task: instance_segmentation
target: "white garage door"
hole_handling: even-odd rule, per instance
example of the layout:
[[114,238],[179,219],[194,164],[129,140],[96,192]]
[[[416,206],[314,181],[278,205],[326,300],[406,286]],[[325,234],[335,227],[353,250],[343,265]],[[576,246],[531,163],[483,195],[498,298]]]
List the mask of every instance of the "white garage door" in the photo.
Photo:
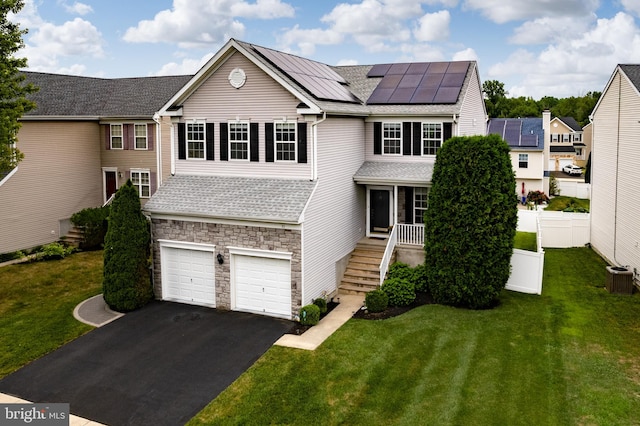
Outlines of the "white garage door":
[[162,279],[163,285],[163,299],[176,301],[191,304],[215,307],[215,275],[214,252],[170,247],[162,247],[163,275]]
[[234,265],[235,309],[237,310],[257,313],[291,319],[291,278],[290,261],[286,259],[277,259],[264,257],[241,255],[234,255]]

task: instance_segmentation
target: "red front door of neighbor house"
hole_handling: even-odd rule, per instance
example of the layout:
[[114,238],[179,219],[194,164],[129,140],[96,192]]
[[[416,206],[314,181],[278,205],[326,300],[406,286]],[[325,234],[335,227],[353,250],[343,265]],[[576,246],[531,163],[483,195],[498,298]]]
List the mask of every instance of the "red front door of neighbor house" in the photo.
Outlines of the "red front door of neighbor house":
[[115,171],[105,171],[105,201],[109,199],[117,190],[117,177]]

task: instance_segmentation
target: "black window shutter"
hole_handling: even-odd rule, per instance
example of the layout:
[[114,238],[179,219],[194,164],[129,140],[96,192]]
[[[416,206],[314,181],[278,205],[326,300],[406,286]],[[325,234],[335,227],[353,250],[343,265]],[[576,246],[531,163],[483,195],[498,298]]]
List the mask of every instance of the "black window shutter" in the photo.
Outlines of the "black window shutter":
[[259,161],[259,123],[250,123],[250,145],[249,149],[250,161],[255,162]]
[[224,161],[228,161],[228,123],[220,123],[220,160]]
[[186,127],[185,123],[178,123],[178,159],[182,159],[180,160],[186,159]]
[[413,122],[413,155],[418,155],[416,156],[422,155],[422,122]]
[[302,122],[298,124],[298,143],[297,141],[298,147],[298,163],[307,163],[307,122]]
[[214,145],[214,127],[215,127],[214,123],[206,123],[206,160],[215,160]]
[[450,122],[446,122],[444,123],[443,124],[443,142],[451,138],[452,136],[452,123]]
[[412,127],[412,123],[410,122],[403,122],[402,126],[403,132],[403,145],[402,149],[403,151],[403,155],[411,155],[412,144],[411,133]]
[[405,223],[409,224],[413,224],[414,220],[414,212],[413,187],[405,187]]
[[382,153],[382,123],[380,122],[374,122],[374,155],[381,155]]
[[265,123],[264,127],[265,129],[265,162],[274,162],[274,123]]

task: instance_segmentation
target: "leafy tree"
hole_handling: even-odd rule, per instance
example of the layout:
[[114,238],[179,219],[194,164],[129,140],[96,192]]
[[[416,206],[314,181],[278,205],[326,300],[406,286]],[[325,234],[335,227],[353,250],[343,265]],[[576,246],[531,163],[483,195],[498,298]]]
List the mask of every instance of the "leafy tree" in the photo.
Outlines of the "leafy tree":
[[492,306],[508,280],[517,220],[517,198],[515,190],[516,183],[507,143],[495,134],[487,136],[455,137],[446,142],[437,154],[429,200],[429,208],[425,215],[425,243],[426,259],[425,263],[428,286],[436,302],[449,305],[462,306],[478,309]]
[[483,83],[482,88],[485,99],[485,104],[489,117],[502,117],[500,112],[504,107],[504,101],[506,97],[506,93],[504,87],[504,83],[497,80],[488,80]]
[[26,95],[37,90],[32,84],[24,84],[25,76],[18,70],[27,66],[27,58],[18,58],[14,56],[21,47],[25,46],[22,37],[28,30],[21,30],[18,24],[13,23],[8,20],[8,13],[18,13],[24,6],[24,2],[20,0],[0,0],[0,73],[1,77],[0,82],[0,177],[12,169],[23,159],[23,154],[16,148],[17,136],[21,124],[18,120],[25,113],[35,108],[35,103],[26,99]]
[[130,311],[143,306],[153,297],[153,293],[149,273],[150,236],[149,225],[141,210],[138,192],[129,179],[117,192],[113,200],[108,221],[108,229],[105,239],[104,257],[103,296],[106,303],[114,310],[124,312]]

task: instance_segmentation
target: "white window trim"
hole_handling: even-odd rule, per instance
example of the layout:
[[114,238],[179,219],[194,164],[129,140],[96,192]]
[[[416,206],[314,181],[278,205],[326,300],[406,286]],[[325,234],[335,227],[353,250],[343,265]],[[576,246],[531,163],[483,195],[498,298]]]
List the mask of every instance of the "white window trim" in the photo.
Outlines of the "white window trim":
[[242,247],[235,247],[229,246],[227,248],[231,256],[232,255],[240,255],[266,258],[286,260],[292,260],[293,252],[283,252],[266,250],[246,248]]
[[[227,136],[228,136],[228,161],[248,162],[250,161],[251,155],[250,149],[251,147],[251,128],[250,121],[244,120],[236,120],[228,122]],[[247,138],[246,142],[247,146],[247,159],[242,159],[232,158],[232,151],[231,146],[232,142],[238,142],[236,141],[231,141],[231,136],[232,132],[231,125],[246,124],[247,128]]]
[[[189,120],[186,124],[185,129],[185,141],[186,159],[189,160],[201,161],[205,161],[207,157],[206,146],[206,140],[207,136],[206,131],[206,121],[198,119],[193,120]],[[190,157],[189,152],[189,144],[190,140],[188,136],[189,136],[189,125],[203,125],[203,138],[202,142],[203,146],[203,154],[202,158],[196,157]],[[191,141],[194,142],[201,142],[199,141]]]
[[[274,162],[293,163],[297,162],[298,156],[298,136],[297,121],[290,120],[274,121],[274,133],[273,137],[274,143]],[[293,143],[294,147],[294,158],[290,160],[278,160],[278,152],[277,127],[278,124],[294,124],[294,140],[285,143]]]
[[[441,149],[444,142],[444,122],[422,122],[420,130],[421,132],[421,156],[429,158],[435,158],[439,149]],[[424,137],[424,124],[435,124],[440,125],[440,146],[436,150],[436,154],[424,154],[425,150],[425,143],[426,139]]]
[[564,143],[570,143],[572,138],[571,139],[571,134],[565,133],[564,132],[561,136],[561,142]]
[[[523,169],[528,168],[529,162],[529,154],[527,153],[519,153],[518,156],[518,168],[519,168]],[[521,163],[526,163],[526,167],[521,166]],[[522,158],[524,158],[527,160],[522,160]]]
[[[382,155],[391,156],[403,156],[403,127],[402,122],[387,121],[382,123]],[[385,140],[389,139],[384,137],[385,132],[385,124],[399,125],[400,134],[399,141],[399,153],[385,153]]]
[[[137,188],[138,192],[139,198],[146,199],[150,198],[151,196],[151,173],[149,169],[130,169],[129,174],[129,179],[132,180],[132,184]],[[148,183],[149,191],[149,195],[147,196],[143,196],[142,193],[142,188],[143,186],[141,182],[137,184],[133,183],[133,174],[135,173],[147,173],[149,176],[149,185]],[[143,185],[146,186],[148,185]]]
[[[147,123],[142,124],[140,123],[134,123],[133,129],[134,133],[134,150],[137,150],[144,151],[148,150],[149,145],[148,138],[148,128]],[[136,127],[138,126],[144,126],[145,132],[145,137],[144,135],[145,143],[145,147],[143,148],[138,148],[137,143],[137,139],[138,137],[136,133]]]
[[[422,216],[424,217],[424,213],[428,210],[429,204],[429,199],[430,187],[414,187],[413,194],[413,223],[416,224],[416,211],[419,210],[423,212]],[[426,189],[426,193],[427,207],[425,208],[417,207],[416,198],[417,193],[416,189]],[[424,218],[423,221],[418,224],[420,224],[424,225]]]
[[[109,124],[110,128],[110,149],[113,150],[124,150],[125,141],[124,138],[124,131],[123,124]],[[120,135],[115,137],[120,137],[121,141],[121,147],[114,147],[113,144],[113,139],[114,137],[113,132],[113,128],[115,127],[119,127],[120,129]]]

